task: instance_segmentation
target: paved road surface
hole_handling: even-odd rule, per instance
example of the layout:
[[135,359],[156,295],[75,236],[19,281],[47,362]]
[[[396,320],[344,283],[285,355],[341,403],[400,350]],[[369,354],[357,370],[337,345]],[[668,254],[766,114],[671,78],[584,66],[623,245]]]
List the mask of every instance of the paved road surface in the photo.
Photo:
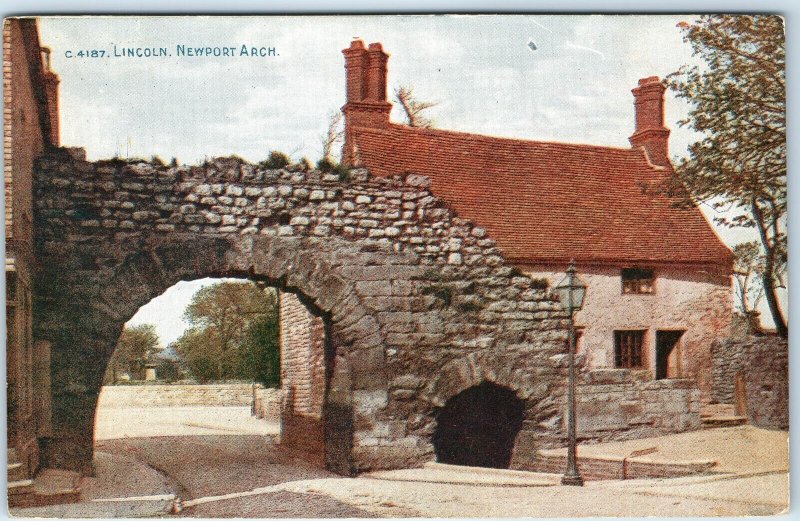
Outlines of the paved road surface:
[[[199,436],[107,440],[98,445],[103,451],[132,455],[169,476],[180,487],[180,495],[196,505],[188,507],[183,515],[209,517],[564,517],[605,516],[725,516],[774,514],[783,510],[788,491],[786,472],[768,472],[753,476],[706,476],[676,479],[588,482],[584,488],[553,486],[517,487],[494,486],[489,476],[481,486],[431,482],[435,474],[426,469],[402,472],[403,481],[387,480],[384,472],[352,479],[340,477],[296,459],[262,437],[248,436]],[[413,473],[418,472],[419,480],[414,482]]]
[[[288,482],[321,479],[330,482],[342,480],[339,476],[310,465],[287,454],[274,445],[269,438],[260,436],[240,436],[208,435],[210,436],[136,438],[108,440],[98,442],[97,449],[107,453],[131,455],[167,476],[174,482],[180,496],[185,500],[239,493]],[[343,517],[375,517],[371,513],[325,495],[276,491],[277,492],[212,501],[187,508],[182,515],[205,517],[303,517],[320,518]]]
[[[719,429],[583,448],[604,453],[657,446],[659,457],[717,458],[726,474],[691,478],[588,482],[584,488],[555,486],[502,486],[503,479],[484,474],[472,484],[464,484],[463,476],[449,475],[446,469],[419,469],[343,478],[299,460],[273,443],[276,426],[250,417],[248,408],[168,408],[99,410],[96,477],[84,482],[84,503],[14,513],[28,517],[115,517],[160,516],[176,493],[189,505],[180,515],[200,517],[302,517],[306,518],[359,517],[456,517],[717,516],[768,515],[783,511],[788,494],[786,434],[749,428]],[[144,499],[139,496],[163,497],[167,499]]]

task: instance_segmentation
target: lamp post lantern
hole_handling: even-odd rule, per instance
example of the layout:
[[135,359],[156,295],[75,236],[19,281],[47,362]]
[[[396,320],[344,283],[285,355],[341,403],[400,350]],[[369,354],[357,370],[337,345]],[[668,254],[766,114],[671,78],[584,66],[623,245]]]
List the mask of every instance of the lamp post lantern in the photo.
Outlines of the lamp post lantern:
[[568,395],[567,419],[568,439],[567,466],[566,471],[561,480],[562,485],[583,486],[584,482],[577,468],[576,443],[576,426],[575,411],[576,407],[575,394],[575,331],[574,312],[582,308],[586,292],[586,285],[578,278],[574,260],[571,261],[566,272],[566,277],[554,288],[554,292],[558,295],[562,306],[569,314],[569,344]]

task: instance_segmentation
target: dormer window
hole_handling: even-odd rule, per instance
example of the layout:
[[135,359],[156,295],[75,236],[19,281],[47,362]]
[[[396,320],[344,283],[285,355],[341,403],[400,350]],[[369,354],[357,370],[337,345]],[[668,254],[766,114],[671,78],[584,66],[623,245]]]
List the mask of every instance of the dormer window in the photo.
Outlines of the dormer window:
[[622,287],[622,294],[650,294],[654,293],[654,273],[652,269],[630,268],[623,268],[621,271]]

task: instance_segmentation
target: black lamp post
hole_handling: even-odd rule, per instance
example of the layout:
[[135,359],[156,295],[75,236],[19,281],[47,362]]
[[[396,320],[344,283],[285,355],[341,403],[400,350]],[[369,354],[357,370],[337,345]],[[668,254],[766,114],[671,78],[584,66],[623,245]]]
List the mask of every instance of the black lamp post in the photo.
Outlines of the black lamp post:
[[584,482],[577,468],[576,443],[576,426],[575,411],[576,407],[575,394],[575,331],[574,312],[581,309],[584,301],[587,286],[578,278],[574,260],[571,260],[565,277],[553,290],[559,297],[561,305],[569,313],[569,361],[568,384],[568,434],[569,440],[566,471],[561,480],[562,485],[583,486]]

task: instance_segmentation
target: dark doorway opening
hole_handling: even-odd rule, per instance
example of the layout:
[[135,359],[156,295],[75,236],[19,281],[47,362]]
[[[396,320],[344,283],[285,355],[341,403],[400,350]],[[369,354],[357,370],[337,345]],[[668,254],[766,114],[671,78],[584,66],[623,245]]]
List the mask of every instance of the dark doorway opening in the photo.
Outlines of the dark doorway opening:
[[656,379],[681,378],[681,363],[680,340],[685,331],[656,331],[656,368],[655,375]]
[[509,468],[514,442],[523,420],[523,401],[518,398],[512,390],[492,383],[484,382],[479,385],[471,387],[452,397],[439,412],[437,416],[437,427],[432,438],[437,462],[460,465],[499,468]]

